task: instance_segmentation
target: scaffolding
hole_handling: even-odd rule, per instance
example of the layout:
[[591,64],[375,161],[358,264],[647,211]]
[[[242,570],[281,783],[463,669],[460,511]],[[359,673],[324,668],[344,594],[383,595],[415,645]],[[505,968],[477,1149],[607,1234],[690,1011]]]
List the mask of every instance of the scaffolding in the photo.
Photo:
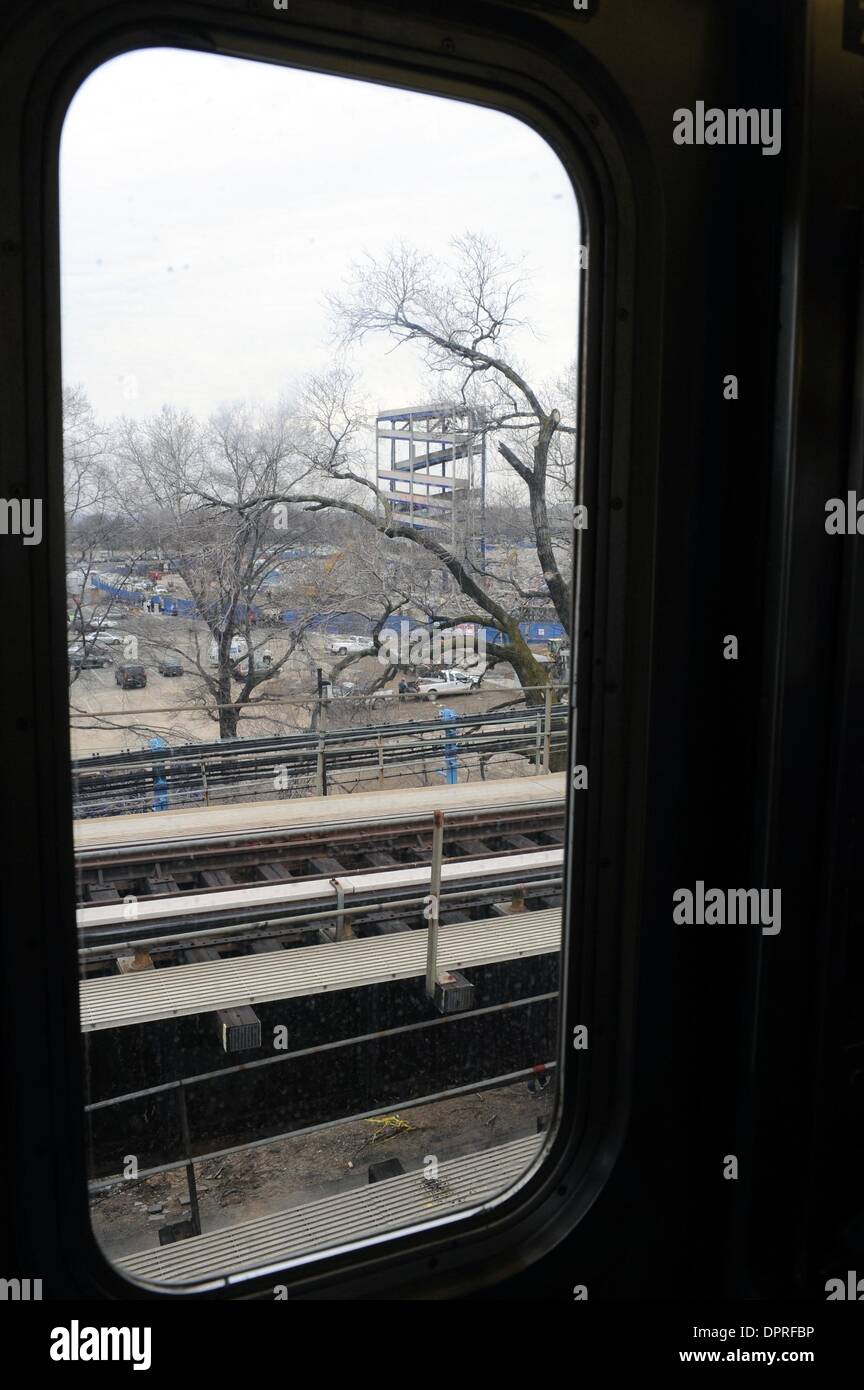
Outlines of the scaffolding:
[[395,516],[411,525],[435,532],[449,547],[463,554],[483,553],[485,535],[486,440],[473,411],[466,406],[440,405],[428,407],[411,407],[379,413],[376,420],[377,485],[379,493],[392,506]]

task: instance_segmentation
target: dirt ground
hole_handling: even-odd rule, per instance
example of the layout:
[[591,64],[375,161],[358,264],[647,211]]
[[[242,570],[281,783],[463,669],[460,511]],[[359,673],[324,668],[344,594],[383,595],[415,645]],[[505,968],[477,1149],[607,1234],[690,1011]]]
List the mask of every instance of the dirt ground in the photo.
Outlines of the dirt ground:
[[[122,660],[122,645],[113,644],[103,650],[114,665],[79,672],[70,686],[70,727],[73,758],[145,747],[151,737],[160,736],[172,745],[218,740],[218,726],[204,711],[203,679],[193,671],[178,677],[164,677],[157,671],[158,661],[181,654],[203,660],[210,642],[202,624],[183,619],[139,614],[132,618],[117,617],[116,636],[134,635],[139,643],[139,659],[147,670],[148,682],[144,688],[124,690],[115,683],[115,665]],[[339,658],[328,649],[328,638],[310,635],[277,676],[260,688],[267,696],[267,703],[240,716],[239,737],[255,738],[308,730],[315,700],[316,665],[328,673]],[[461,713],[478,714],[504,702],[517,685],[509,667],[486,677],[481,694],[457,697],[453,702]],[[422,702],[399,703],[395,700],[380,704],[374,711],[364,709],[355,722],[366,724],[401,722],[433,716],[436,706]],[[366,658],[353,663],[340,676],[361,686],[372,683],[382,672],[377,660]],[[334,701],[334,726],[356,718],[357,706],[350,701]],[[279,633],[266,642],[275,662],[284,654],[286,637]]]
[[[196,1163],[195,1172],[203,1233],[306,1204],[324,1196],[367,1185],[369,1163],[398,1157],[406,1171],[422,1166],[424,1158],[432,1153],[440,1160],[476,1153],[536,1131],[537,1117],[548,1119],[552,1106],[552,1083],[535,1096],[524,1082],[495,1090],[473,1093],[409,1109],[381,1121],[359,1121],[257,1147],[227,1157]],[[108,1257],[113,1259],[159,1246],[158,1228],[189,1217],[188,1187],[185,1168],[136,1181],[126,1181],[90,1197],[94,1234]]]

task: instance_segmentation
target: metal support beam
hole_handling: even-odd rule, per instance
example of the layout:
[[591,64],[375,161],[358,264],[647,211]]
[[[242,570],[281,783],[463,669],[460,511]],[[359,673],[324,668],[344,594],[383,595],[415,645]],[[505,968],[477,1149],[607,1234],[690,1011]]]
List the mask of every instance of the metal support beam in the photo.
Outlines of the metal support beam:
[[440,918],[440,904],[441,872],[443,856],[444,814],[440,809],[433,812],[433,828],[430,891],[428,913],[427,961],[425,987],[428,998],[434,998],[437,973],[437,959]]
[[553,692],[551,684],[547,684],[545,695],[544,740],[543,770],[546,775],[551,772],[551,735]]
[[196,1181],[191,1152],[191,1143],[184,1085],[182,1081],[177,1085],[177,1097],[184,1155],[187,1160],[185,1164],[190,1205],[190,1210],[194,1235],[201,1235],[201,1224]]
[[326,736],[328,705],[328,696],[331,688],[329,682],[325,682],[322,669],[318,666],[317,671],[318,714],[318,737],[316,753],[316,786],[317,794],[322,797],[327,796]]

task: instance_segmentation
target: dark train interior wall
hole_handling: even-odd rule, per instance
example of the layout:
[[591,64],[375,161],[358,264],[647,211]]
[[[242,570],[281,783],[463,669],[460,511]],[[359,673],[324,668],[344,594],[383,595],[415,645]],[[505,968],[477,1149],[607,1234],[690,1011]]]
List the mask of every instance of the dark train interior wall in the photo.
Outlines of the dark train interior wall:
[[[578,1282],[597,1300],[823,1298],[825,1279],[835,1268],[864,1270],[864,1031],[860,913],[864,876],[859,805],[864,757],[864,595],[857,537],[827,534],[825,503],[864,490],[864,160],[864,65],[843,0],[598,0],[583,17],[564,4],[327,5],[332,25],[390,24],[394,43],[434,19],[445,81],[462,28],[553,50],[591,85],[586,120],[597,106],[625,143],[630,177],[659,215],[633,231],[641,250],[632,301],[634,380],[631,490],[619,500],[633,553],[654,556],[641,601],[650,630],[646,681],[643,873],[629,1108],[620,1156],[581,1224],[527,1270],[517,1251],[501,1254],[482,1289],[427,1272],[415,1296],[567,1301]],[[4,1244],[16,1269],[53,1250],[60,1297],[81,1291],[68,1250],[61,1251],[45,1113],[64,1109],[47,1051],[58,994],[44,937],[28,941],[33,885],[51,876],[56,765],[39,750],[46,681],[62,682],[50,627],[35,620],[32,595],[46,599],[49,577],[28,552],[0,544],[0,581],[18,630],[0,686],[0,790],[12,823],[0,845],[3,972],[0,1053],[6,1113],[15,1119],[0,1150],[5,1190],[17,1194],[0,1216]],[[41,446],[29,431],[42,403],[21,399],[33,334],[20,318],[23,280],[51,250],[33,225],[27,254],[0,217],[0,311],[7,327],[0,365],[0,490],[26,486],[23,461]],[[695,883],[782,888],[782,929],[776,936],[673,925],[673,893]],[[673,111],[705,106],[779,108],[783,117],[782,153],[673,143]],[[214,1032],[184,1020],[150,1027],[151,1052],[205,1071],[220,1052]],[[421,1063],[421,1051],[378,1045],[366,1068],[369,1106],[390,1102],[390,1080]],[[226,2],[209,6],[164,4],[164,32],[213,11],[231,32],[262,8]],[[93,1099],[117,1067],[135,1088],[135,1057],[93,1035]],[[387,993],[387,1025],[413,1019],[410,990],[394,984]],[[532,1065],[517,1021],[506,1039],[511,1067]],[[524,968],[523,994],[554,989],[550,968]],[[337,1032],[368,1006],[346,993],[330,1022]],[[294,1006],[297,1037],[315,1034],[314,1000]],[[325,1063],[305,1063],[307,1088],[330,1086]],[[279,1097],[273,1123],[291,1128],[303,1115]],[[501,968],[477,971],[486,998],[497,999]],[[40,178],[38,149],[26,148],[21,178]],[[25,6],[7,6],[0,34],[11,38]],[[117,1140],[103,1118],[99,1146],[110,1152]],[[723,1180],[728,1155],[738,1157],[739,1181]],[[723,659],[728,634],[738,637],[738,660]],[[69,1134],[83,1138],[84,1121],[69,1112]],[[31,1001],[22,997],[21,972],[37,984]],[[133,4],[120,7],[131,22],[150,18]],[[723,396],[728,375],[738,378],[737,399]]]
[[[862,648],[860,542],[826,535],[826,502],[862,493],[862,135],[864,76],[860,44],[844,48],[842,4],[687,6],[703,23],[687,40],[681,6],[640,6],[641,34],[627,82],[619,60],[615,72],[653,138],[651,151],[663,170],[666,216],[664,367],[648,870],[632,1118],[621,1161],[583,1226],[541,1266],[481,1296],[555,1298],[570,1273],[606,1298],[825,1298],[826,1277],[862,1265],[862,1060],[861,951],[855,908],[861,899]],[[784,921],[778,937],[744,940],[670,933],[667,906],[675,886],[708,882],[782,884]],[[728,148],[684,163],[664,135],[669,106],[692,106],[700,96],[712,105],[778,107],[784,112],[784,159],[737,160]],[[731,409],[720,386],[727,372],[739,375],[740,398]],[[723,634],[739,636],[739,661],[721,660]],[[740,1181],[718,1182],[728,1154],[739,1158]]]

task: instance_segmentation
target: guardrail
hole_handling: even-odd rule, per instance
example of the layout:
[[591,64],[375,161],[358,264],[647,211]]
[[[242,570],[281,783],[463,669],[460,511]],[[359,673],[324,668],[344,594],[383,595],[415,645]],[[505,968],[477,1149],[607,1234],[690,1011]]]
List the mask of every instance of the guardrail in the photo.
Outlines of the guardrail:
[[535,776],[551,771],[555,754],[567,746],[568,707],[548,699],[542,704],[513,711],[401,722],[337,730],[312,730],[279,738],[253,739],[97,756],[72,762],[75,817],[127,814],[151,810],[313,794],[326,797],[343,777],[354,789],[372,786],[384,788],[389,780],[412,773],[458,780],[459,775],[481,770],[494,754],[529,763]]

